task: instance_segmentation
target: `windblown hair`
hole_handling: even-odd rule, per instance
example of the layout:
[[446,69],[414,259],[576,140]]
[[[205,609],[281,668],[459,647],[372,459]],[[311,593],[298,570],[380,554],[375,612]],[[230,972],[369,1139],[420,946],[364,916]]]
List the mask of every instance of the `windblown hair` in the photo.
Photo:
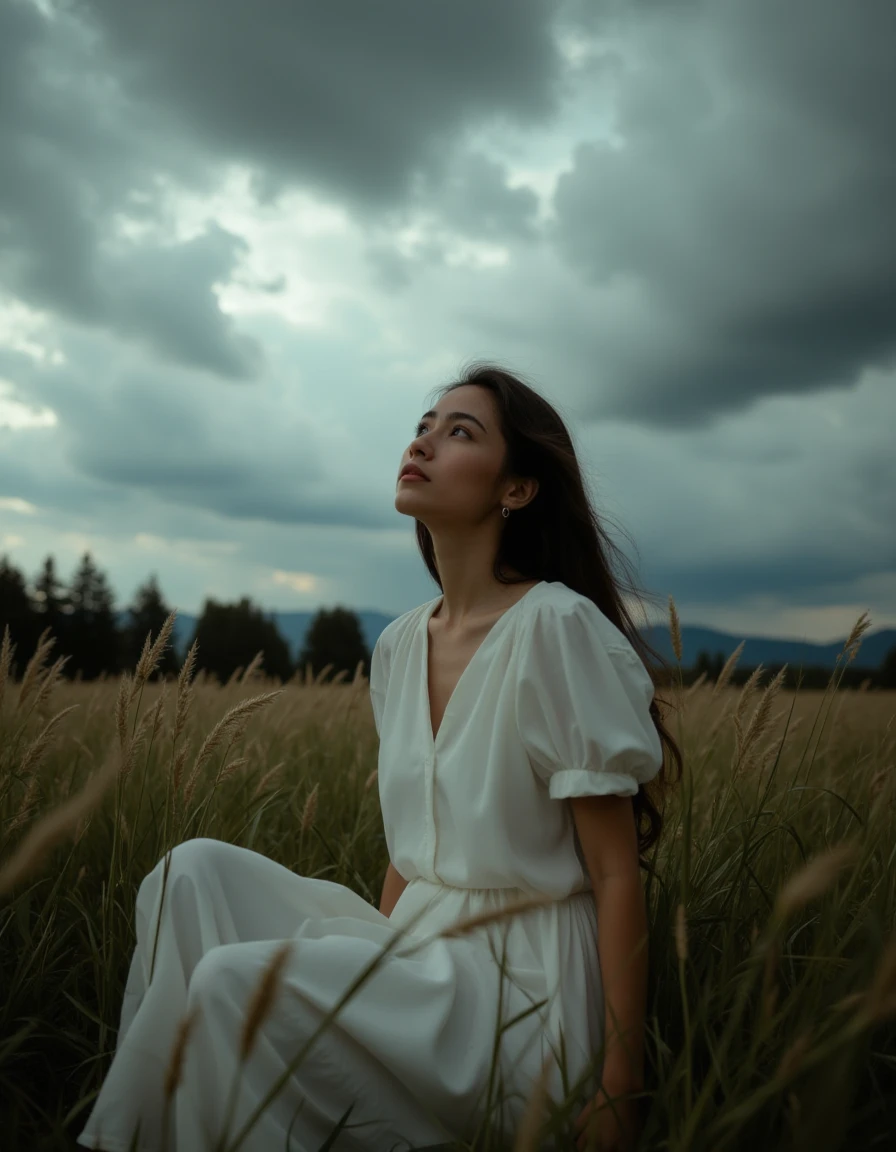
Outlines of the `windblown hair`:
[[[622,598],[624,591],[640,603],[642,596],[634,585],[626,558],[607,535],[588,498],[572,439],[562,418],[551,404],[519,378],[497,365],[476,361],[464,369],[458,379],[437,389],[438,398],[458,387],[472,385],[488,389],[494,399],[507,449],[501,475],[537,478],[539,486],[534,498],[502,523],[502,535],[493,570],[497,582],[509,584],[534,580],[559,581],[590,599],[625,636],[644,663],[656,687],[662,679],[670,679],[671,667],[641,636]],[[681,777],[682,752],[664,724],[658,703],[669,703],[655,694],[649,710],[663,747],[663,765],[657,777],[632,798],[641,864],[659,839],[664,819],[659,808],[669,787]],[[437,586],[442,587],[430,532],[421,521],[416,521],[416,540],[424,561]],[[519,580],[505,575],[507,568],[521,573]],[[611,556],[625,576],[619,577],[611,566]],[[677,771],[670,775],[672,760]]]

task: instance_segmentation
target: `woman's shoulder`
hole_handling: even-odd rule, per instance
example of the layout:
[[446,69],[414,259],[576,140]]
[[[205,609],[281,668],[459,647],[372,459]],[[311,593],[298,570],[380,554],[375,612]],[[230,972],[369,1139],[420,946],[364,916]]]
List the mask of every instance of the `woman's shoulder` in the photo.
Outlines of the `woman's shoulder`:
[[538,587],[539,595],[532,600],[530,614],[531,628],[550,629],[557,637],[559,642],[585,631],[606,649],[636,656],[635,650],[626,636],[609,618],[592,599],[560,581],[544,581]]

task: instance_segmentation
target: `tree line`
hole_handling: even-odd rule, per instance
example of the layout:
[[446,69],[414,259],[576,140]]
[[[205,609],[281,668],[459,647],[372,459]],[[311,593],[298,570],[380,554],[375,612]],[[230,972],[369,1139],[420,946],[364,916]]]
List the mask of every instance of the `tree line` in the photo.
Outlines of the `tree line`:
[[[61,673],[69,678],[92,680],[134,668],[149,632],[156,637],[170,611],[154,573],[140,586],[124,612],[118,612],[110,582],[87,550],[67,583],[60,579],[53,556],[48,556],[32,581],[5,556],[0,559],[0,640],[6,627],[15,646],[14,663],[20,675],[43,633],[48,630],[55,640],[54,657],[67,657]],[[370,656],[357,614],[341,607],[320,611],[312,618],[302,649],[295,660],[273,617],[244,597],[232,604],[206,599],[189,644],[197,642],[197,668],[225,683],[237,670],[247,668],[260,651],[262,672],[285,682],[296,674],[318,676],[330,665],[327,681],[344,672],[350,680],[360,660],[363,674],[369,678]],[[175,674],[181,657],[169,647],[157,673],[162,676]]]
[[[89,680],[134,668],[148,633],[156,637],[170,611],[154,574],[138,590],[124,613],[116,611],[114,594],[105,574],[96,566],[90,553],[86,551],[67,585],[58,578],[54,558],[49,555],[31,583],[6,557],[0,558],[0,639],[8,626],[20,672],[46,629],[55,639],[54,655],[67,657],[63,675]],[[342,673],[350,680],[360,660],[363,674],[369,678],[370,656],[357,614],[341,607],[319,611],[311,620],[301,653],[293,661],[288,644],[273,619],[245,597],[232,604],[206,600],[189,643],[198,642],[197,668],[225,682],[262,652],[262,671],[285,682],[297,673],[318,676],[329,666],[328,680]],[[857,688],[867,678],[874,687],[896,689],[896,647],[892,648],[877,671],[848,666],[842,675],[841,686]],[[784,687],[825,688],[830,676],[830,668],[787,669]],[[715,682],[725,662],[724,654],[699,651],[694,667],[685,671],[685,684],[704,674]],[[179,655],[170,648],[163,658],[160,675],[174,674],[179,667]],[[752,670],[738,666],[731,683],[741,684]],[[766,670],[770,677],[780,670],[775,664]]]

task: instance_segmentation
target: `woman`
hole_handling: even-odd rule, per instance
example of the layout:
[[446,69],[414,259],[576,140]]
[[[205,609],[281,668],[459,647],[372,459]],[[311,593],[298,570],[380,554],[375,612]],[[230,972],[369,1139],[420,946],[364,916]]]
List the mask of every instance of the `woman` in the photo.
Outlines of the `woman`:
[[[137,944],[127,983],[116,1056],[79,1143],[108,1150],[126,1149],[139,1123],[141,1149],[213,1150],[225,1125],[231,1136],[246,1132],[241,1148],[317,1150],[352,1105],[334,1150],[418,1147],[471,1139],[487,1115],[512,1132],[542,1071],[555,1102],[577,1092],[576,1145],[583,1150],[589,1121],[606,1147],[624,1147],[637,1126],[631,1099],[601,1105],[642,1088],[647,924],[638,863],[659,837],[662,821],[653,798],[664,778],[664,744],[680,769],[680,753],[662,722],[640,640],[606,558],[612,546],[590,507],[569,433],[554,408],[515,376],[492,365],[474,365],[422,416],[399,473],[395,509],[415,518],[418,547],[442,595],[393,620],[378,638],[371,661],[370,694],[380,744],[378,779],[389,861],[378,911],[345,886],[296,874],[257,853],[215,840],[192,840],[176,847],[143,881],[137,897]],[[275,997],[247,1053],[242,1028],[255,989],[285,940]],[[165,1074],[181,1020],[193,1021],[172,1105],[164,1108]],[[296,1056],[352,985],[376,962],[298,1064]],[[454,936],[444,930],[478,915],[483,921]],[[255,1112],[280,1077],[281,1089],[259,1116]]]

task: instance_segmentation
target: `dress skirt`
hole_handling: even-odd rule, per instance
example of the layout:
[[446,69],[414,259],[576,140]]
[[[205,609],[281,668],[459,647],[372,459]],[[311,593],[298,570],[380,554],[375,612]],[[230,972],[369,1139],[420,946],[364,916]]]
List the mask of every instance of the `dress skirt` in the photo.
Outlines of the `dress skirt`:
[[[422,1148],[471,1139],[489,1110],[493,1125],[512,1133],[544,1061],[554,1052],[537,999],[545,991],[545,975],[534,963],[505,967],[517,980],[503,975],[488,942],[495,934],[435,938],[453,915],[450,892],[419,878],[409,884],[388,919],[346,886],[323,879],[303,877],[259,853],[218,840],[199,837],[176,846],[142,881],[136,903],[136,945],[127,979],[114,1058],[78,1144],[114,1152],[134,1148],[148,1152],[208,1152],[229,1147],[279,1079],[285,1081],[238,1144],[246,1152],[318,1152],[350,1106],[354,1105],[332,1148],[337,1152]],[[240,1058],[240,1041],[249,1003],[268,962],[286,940],[291,943],[272,1002],[247,1056]],[[313,1043],[299,1064],[283,1075],[355,979],[391,945],[390,950]],[[195,1011],[176,1086],[166,1108],[166,1077],[181,1020]],[[490,1082],[499,1014],[502,1021],[522,1017],[499,1038],[496,1068]],[[548,1091],[559,1100],[564,1092],[555,1066]],[[416,914],[420,927],[409,926],[396,944],[396,934]]]

